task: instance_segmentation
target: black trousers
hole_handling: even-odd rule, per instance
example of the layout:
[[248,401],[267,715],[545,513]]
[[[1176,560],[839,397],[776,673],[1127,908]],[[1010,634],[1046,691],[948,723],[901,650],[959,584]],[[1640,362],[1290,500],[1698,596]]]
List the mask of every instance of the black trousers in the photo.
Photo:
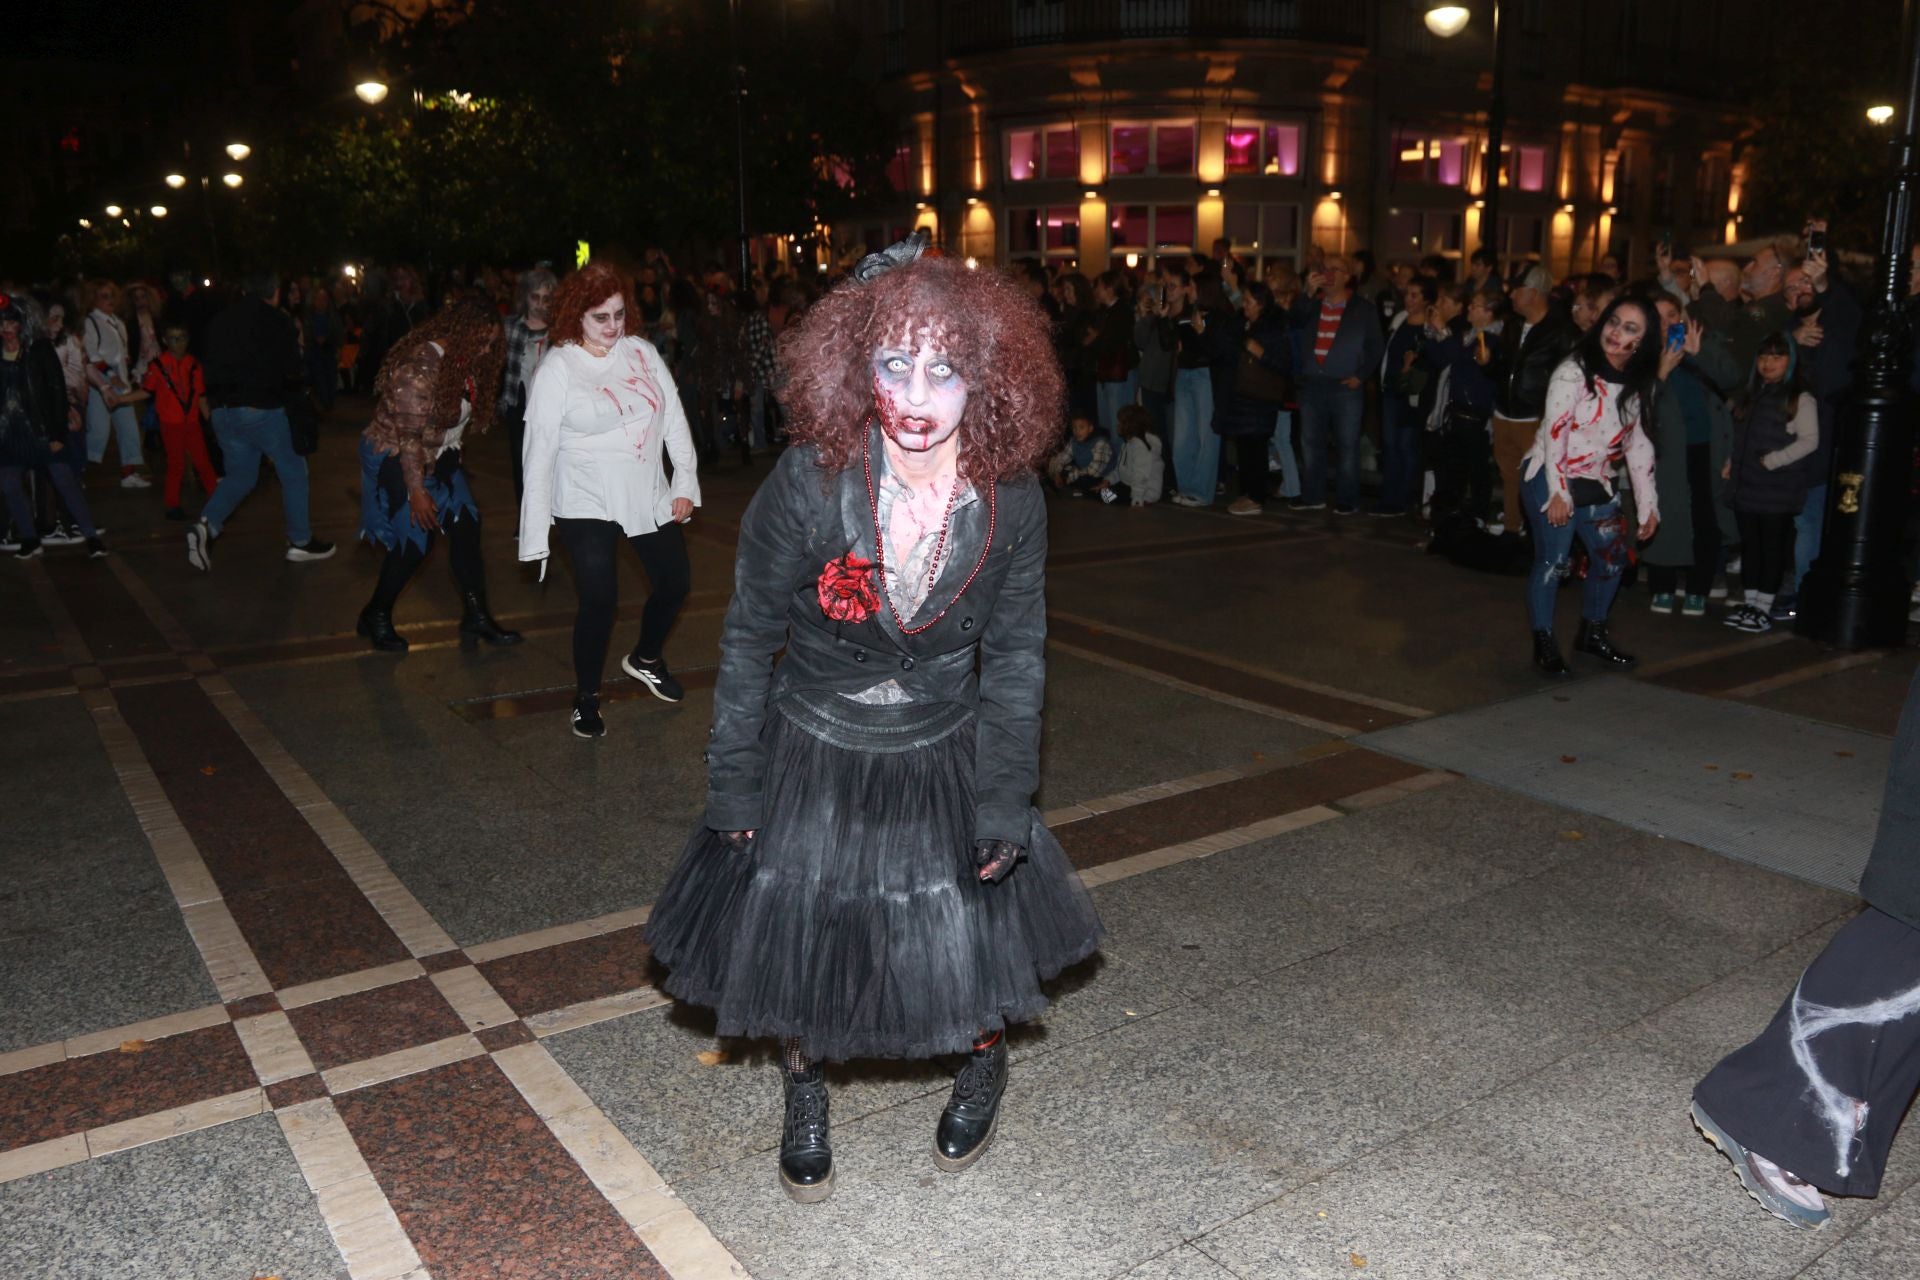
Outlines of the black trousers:
[[1268,464],[1271,436],[1264,434],[1245,434],[1232,437],[1240,489],[1243,496],[1258,503],[1265,503],[1271,497],[1271,485]]
[[1870,907],[1841,930],[1803,973],[1796,987],[1761,1036],[1723,1059],[1695,1088],[1694,1101],[1742,1145],[1832,1195],[1877,1195],[1892,1139],[1920,1084],[1920,930]]
[[1743,587],[1769,595],[1777,594],[1793,558],[1795,531],[1793,514],[1737,512],[1736,517],[1742,539],[1740,575]]
[[[450,567],[454,578],[463,594],[486,595],[479,515],[475,512],[458,514],[437,530],[426,531],[425,547],[417,548],[403,540],[385,553],[375,589],[367,608],[392,612],[403,589],[431,551],[439,533],[444,533],[450,545]],[[384,458],[377,478],[391,510],[406,505],[407,491],[397,456],[390,455]],[[461,469],[460,451],[452,449],[435,461],[435,472],[442,485],[451,485],[455,472]]]
[[[1708,594],[1720,560],[1722,541],[1712,488],[1711,445],[1704,443],[1686,445],[1686,464],[1693,561],[1685,570],[1685,594],[1704,597]],[[1674,566],[1649,564],[1651,587],[1657,593],[1673,593],[1679,588],[1681,571]]]
[[661,658],[665,639],[690,593],[690,565],[681,526],[669,522],[652,533],[627,537],[616,522],[596,519],[556,518],[553,527],[571,562],[579,598],[573,637],[573,658],[579,695],[597,695],[618,605],[617,548],[626,541],[639,557],[652,589],[643,611],[640,637],[633,653],[648,660]]
[[1486,418],[1450,417],[1431,441],[1431,464],[1435,474],[1435,490],[1430,503],[1430,514],[1436,521],[1441,515],[1462,512],[1476,519],[1484,519],[1490,509],[1494,469]]

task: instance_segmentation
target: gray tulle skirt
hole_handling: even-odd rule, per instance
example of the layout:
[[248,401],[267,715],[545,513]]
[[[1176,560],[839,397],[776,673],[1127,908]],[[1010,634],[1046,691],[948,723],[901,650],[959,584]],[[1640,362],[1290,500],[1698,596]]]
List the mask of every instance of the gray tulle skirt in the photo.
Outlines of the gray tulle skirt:
[[1096,951],[1102,929],[1091,902],[1057,841],[1033,813],[1025,858],[999,885],[979,882],[973,859],[975,723],[970,717],[940,740],[908,750],[862,751],[825,742],[776,709],[768,724],[765,823],[749,846],[739,851],[706,827],[697,828],[650,916],[646,937],[655,957],[671,970],[663,987],[678,998],[715,1009],[721,1036],[797,1038],[813,1058],[922,1057],[966,1051],[981,1033],[1036,1017],[1048,1003],[1040,983]]

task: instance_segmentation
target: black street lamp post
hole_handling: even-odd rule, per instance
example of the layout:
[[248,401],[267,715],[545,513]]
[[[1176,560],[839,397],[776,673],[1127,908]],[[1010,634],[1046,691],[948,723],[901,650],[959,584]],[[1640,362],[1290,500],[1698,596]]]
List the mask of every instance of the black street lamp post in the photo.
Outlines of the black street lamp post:
[[744,112],[746,89],[740,44],[739,19],[740,0],[729,0],[729,32],[736,135],[736,192],[738,227],[740,287],[744,296],[752,294],[752,269],[748,230]]
[[[1491,99],[1488,109],[1488,158],[1483,171],[1484,203],[1479,230],[1480,247],[1499,253],[1502,157],[1507,110],[1505,74],[1505,39],[1501,0],[1491,0],[1490,9],[1493,66]],[[1424,22],[1432,33],[1444,39],[1457,35],[1468,23],[1470,11],[1462,4],[1428,4]]]
[[1913,458],[1913,397],[1908,386],[1913,363],[1913,332],[1906,314],[1915,195],[1920,188],[1920,170],[1916,170],[1916,130],[1920,128],[1920,24],[1914,21],[1914,0],[1905,2],[1908,78],[1901,132],[1893,141],[1894,169],[1887,192],[1871,307],[1862,330],[1853,390],[1839,417],[1821,552],[1800,591],[1798,631],[1823,643],[1851,651],[1904,644],[1906,634],[1909,589],[1903,555]]

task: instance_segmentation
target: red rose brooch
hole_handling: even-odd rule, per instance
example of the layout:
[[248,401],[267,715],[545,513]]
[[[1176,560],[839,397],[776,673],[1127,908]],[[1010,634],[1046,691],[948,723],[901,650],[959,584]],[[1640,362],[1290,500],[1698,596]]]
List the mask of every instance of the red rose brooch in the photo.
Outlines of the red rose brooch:
[[849,551],[845,556],[826,563],[818,580],[818,596],[821,607],[826,616],[838,622],[862,623],[879,609],[880,603],[872,583],[873,561],[860,557]]

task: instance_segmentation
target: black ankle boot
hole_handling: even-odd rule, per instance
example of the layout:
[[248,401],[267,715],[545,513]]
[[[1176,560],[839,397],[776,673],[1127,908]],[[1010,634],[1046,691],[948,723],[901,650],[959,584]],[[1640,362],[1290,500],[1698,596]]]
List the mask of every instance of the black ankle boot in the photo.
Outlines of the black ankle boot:
[[1533,633],[1533,662],[1543,674],[1553,678],[1566,678],[1572,673],[1560,654],[1551,630],[1537,630]]
[[376,650],[395,652],[405,652],[409,647],[408,641],[394,630],[390,611],[370,604],[359,615],[356,631],[360,635],[368,639]]
[[997,1112],[1008,1079],[1008,1058],[1004,1032],[986,1049],[974,1049],[957,1074],[953,1091],[937,1126],[933,1155],[937,1167],[950,1172],[961,1171],[976,1161],[990,1143],[997,1123]]
[[813,1203],[826,1199],[831,1193],[833,1177],[832,1158],[829,1136],[829,1096],[821,1067],[817,1063],[803,1074],[782,1070],[785,1087],[785,1113],[780,1150],[779,1174],[782,1187],[790,1198],[799,1203]]
[[464,611],[459,630],[463,636],[473,636],[489,644],[499,646],[518,644],[525,638],[521,633],[504,628],[491,616],[483,593],[468,591],[463,594]]
[[1591,622],[1583,620],[1574,645],[1575,651],[1598,658],[1611,669],[1624,671],[1632,668],[1636,663],[1635,657],[1616,648],[1611,642],[1606,622]]

